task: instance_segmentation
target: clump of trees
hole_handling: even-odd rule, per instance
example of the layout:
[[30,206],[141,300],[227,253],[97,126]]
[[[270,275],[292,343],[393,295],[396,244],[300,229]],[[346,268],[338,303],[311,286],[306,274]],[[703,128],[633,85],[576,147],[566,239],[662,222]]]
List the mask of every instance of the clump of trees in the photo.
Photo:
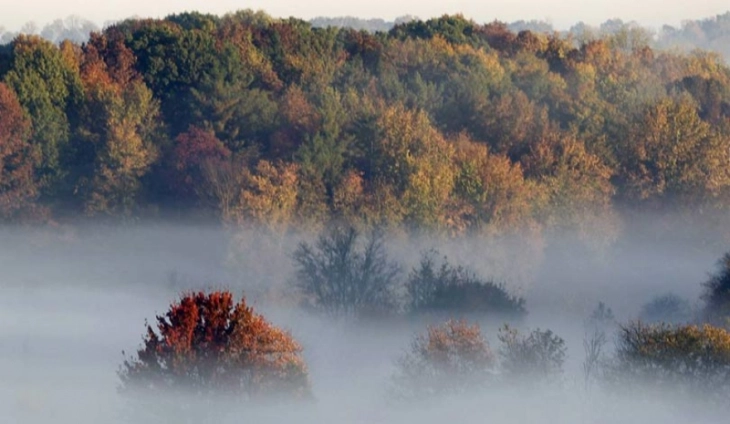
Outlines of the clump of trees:
[[688,325],[671,326],[667,324],[646,325],[636,321],[620,328],[616,356],[609,366],[607,375],[613,383],[626,384],[637,384],[660,389],[678,390],[683,393],[705,396],[715,399],[726,400],[730,390],[730,334],[724,329],[707,325],[702,326]]
[[508,292],[503,285],[479,278],[475,273],[461,266],[452,266],[445,256],[440,263],[436,261],[437,251],[423,253],[419,266],[415,266],[405,281],[401,277],[401,266],[388,258],[382,233],[374,231],[365,236],[354,227],[336,226],[321,234],[313,245],[303,241],[292,254],[296,267],[296,274],[293,282],[308,307],[332,315],[357,317],[386,315],[404,310],[409,314],[462,315],[489,315],[509,320],[518,320],[526,315],[525,300]]
[[397,362],[397,373],[393,376],[394,394],[401,399],[416,400],[438,395],[464,393],[470,390],[482,388],[493,376],[496,359],[478,325],[470,325],[464,321],[451,320],[441,325],[429,327],[426,334],[417,335],[412,342],[410,349]]
[[440,325],[429,327],[426,333],[415,336],[410,348],[397,362],[397,370],[393,378],[395,396],[409,400],[426,399],[430,397],[465,393],[491,386],[525,382],[556,382],[562,374],[566,353],[565,341],[550,331],[534,330],[525,335],[506,325],[500,332],[498,338],[500,342],[499,357],[493,353],[477,324],[470,325],[464,320],[450,320]]
[[454,266],[449,263],[447,257],[443,258],[440,263],[436,260],[438,252],[432,251],[424,254],[419,265],[412,270],[406,283],[406,288],[409,299],[407,309],[412,313],[473,314],[488,314],[502,317],[508,319],[517,319],[526,316],[525,302],[523,298],[511,295],[503,286],[492,281],[480,279],[477,275],[461,266]]
[[562,375],[567,350],[564,340],[549,330],[536,329],[527,334],[522,334],[516,329],[505,325],[500,331],[498,337],[502,346],[500,351],[502,374],[505,379],[513,381],[528,382],[551,382]]
[[227,397],[240,400],[263,399],[278,396],[303,399],[311,395],[307,368],[302,355],[302,347],[289,333],[274,326],[247,304],[244,297],[237,303],[229,291],[206,293],[200,292],[183,295],[165,314],[156,317],[156,326],[148,325],[141,348],[131,357],[126,358],[119,372],[122,393],[138,398],[183,394],[212,399]]

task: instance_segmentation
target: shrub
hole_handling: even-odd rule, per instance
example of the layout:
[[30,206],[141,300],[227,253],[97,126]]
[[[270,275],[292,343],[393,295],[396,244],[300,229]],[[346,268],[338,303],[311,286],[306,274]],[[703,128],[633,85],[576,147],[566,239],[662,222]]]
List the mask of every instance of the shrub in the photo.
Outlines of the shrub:
[[705,302],[705,318],[711,322],[724,325],[727,324],[727,320],[730,315],[730,252],[724,255],[718,262],[716,272],[710,275],[710,279],[703,284],[705,290],[702,298]]
[[674,294],[668,294],[654,298],[651,302],[644,305],[641,310],[640,320],[651,323],[658,323],[662,322],[674,324],[688,323],[692,318],[692,311],[689,302]]
[[490,380],[495,360],[487,342],[483,337],[478,325],[469,326],[465,321],[455,321],[451,320],[442,325],[429,327],[426,334],[416,336],[409,351],[397,361],[398,369],[394,377],[395,395],[400,398],[413,400],[438,395],[453,393],[461,393],[482,386]]
[[692,325],[674,326],[665,324],[648,326],[637,321],[621,328],[616,357],[609,369],[612,382],[621,383],[619,387],[625,387],[627,383],[638,383],[659,388],[678,390],[682,392],[718,397],[726,401],[730,391],[730,334],[724,329],[707,325],[700,327]]
[[307,243],[301,243],[293,255],[297,268],[295,284],[306,297],[312,307],[329,314],[355,316],[388,313],[396,307],[394,289],[399,273],[399,267],[388,260],[381,235],[374,231],[363,243],[358,232],[352,228],[336,227],[328,233],[319,237],[316,245],[312,246]]
[[502,345],[500,351],[502,373],[509,380],[525,380],[531,382],[553,380],[562,374],[562,368],[566,355],[566,349],[564,340],[548,330],[544,331],[537,329],[526,336],[522,335],[515,329],[505,325],[500,331],[498,337]]
[[446,256],[439,265],[435,259],[437,253],[432,251],[423,255],[419,267],[412,270],[409,276],[406,286],[409,298],[409,310],[414,313],[434,312],[457,313],[484,313],[501,315],[510,318],[519,318],[525,315],[524,299],[510,295],[501,284],[482,280],[473,273],[460,266],[456,267],[449,264]]
[[143,345],[134,357],[125,360],[118,374],[122,382],[121,392],[131,394],[159,394],[164,395],[178,393],[215,397],[223,394],[248,399],[275,395],[299,398],[308,397],[310,392],[307,369],[301,355],[302,348],[288,333],[272,325],[246,305],[245,298],[235,304],[231,292],[214,292],[207,295],[201,292],[183,295],[179,302],[173,303],[165,315],[157,316],[157,331],[148,325]]

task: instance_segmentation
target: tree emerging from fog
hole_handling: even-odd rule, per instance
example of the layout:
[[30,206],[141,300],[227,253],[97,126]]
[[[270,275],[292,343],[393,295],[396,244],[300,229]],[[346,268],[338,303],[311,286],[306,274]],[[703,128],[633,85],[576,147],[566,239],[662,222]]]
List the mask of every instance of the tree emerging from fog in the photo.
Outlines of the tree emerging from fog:
[[628,385],[672,390],[726,402],[730,393],[730,333],[724,329],[707,325],[701,327],[692,325],[676,326],[665,324],[649,326],[636,321],[621,328],[617,348],[616,357],[608,369],[609,382],[617,383],[617,387],[624,388]]
[[520,318],[525,316],[527,312],[524,306],[524,299],[512,295],[500,284],[481,279],[474,273],[460,266],[452,266],[445,256],[439,265],[436,259],[437,252],[432,251],[424,254],[418,267],[413,269],[410,274],[406,285],[409,301],[408,310],[413,313],[447,313],[488,314],[498,315],[507,318]]
[[430,326],[425,334],[417,335],[412,342],[410,349],[397,362],[397,371],[393,378],[393,392],[396,397],[405,400],[417,400],[439,395],[463,393],[483,386],[492,379],[495,363],[495,358],[478,325],[470,325],[463,321],[451,320],[439,326]]
[[399,267],[387,258],[382,237],[379,232],[373,232],[364,239],[355,228],[336,227],[320,237],[315,244],[301,243],[293,255],[297,267],[295,284],[311,307],[328,314],[342,316],[375,316],[393,311],[397,306],[394,290],[398,279]]
[[726,253],[718,262],[716,272],[710,276],[709,280],[704,283],[704,293],[702,298],[705,302],[705,318],[714,323],[722,325],[727,325],[730,317],[730,253]]
[[119,372],[122,384],[121,392],[133,395],[166,395],[179,393],[197,396],[230,396],[248,399],[275,396],[306,398],[310,393],[307,368],[301,355],[302,349],[290,334],[269,323],[242,300],[236,304],[231,292],[215,292],[208,294],[200,292],[185,295],[177,302],[173,303],[167,313],[157,317],[157,331],[148,325],[143,345],[134,356],[125,360]]
[[565,345],[565,341],[550,330],[544,330],[536,329],[526,335],[521,334],[518,330],[505,325],[500,331],[498,338],[502,344],[500,351],[502,374],[506,380],[534,382],[543,381],[554,381],[562,375],[567,349]]

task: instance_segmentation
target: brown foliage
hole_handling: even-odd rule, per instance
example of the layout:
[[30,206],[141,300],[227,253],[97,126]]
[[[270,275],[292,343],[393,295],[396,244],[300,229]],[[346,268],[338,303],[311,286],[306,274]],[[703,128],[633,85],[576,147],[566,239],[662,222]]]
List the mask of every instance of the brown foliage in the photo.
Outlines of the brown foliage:
[[415,399],[451,393],[462,393],[480,386],[489,381],[495,359],[478,325],[469,325],[464,321],[451,320],[441,325],[429,327],[426,334],[418,335],[413,341],[410,349],[398,362],[398,371],[394,377],[395,393],[399,398]]
[[674,327],[666,324],[651,326],[636,322],[622,328],[619,337],[616,360],[608,369],[610,381],[618,383],[623,387],[628,383],[647,385],[651,387],[672,389],[705,396],[725,402],[730,391],[730,333],[724,329],[707,325],[700,327],[692,325]]
[[34,167],[35,155],[31,146],[28,141],[30,134],[30,123],[24,114],[21,106],[14,92],[4,84],[0,82],[0,220],[19,218],[18,212],[31,209],[42,212],[33,204],[39,192],[34,177]]
[[171,167],[168,183],[175,192],[180,195],[190,195],[202,190],[203,182],[201,167],[205,160],[223,160],[229,158],[231,154],[230,150],[219,140],[212,131],[193,126],[176,138],[170,161]]
[[122,392],[163,394],[185,392],[200,395],[231,395],[249,398],[265,395],[285,395],[304,398],[310,394],[306,366],[301,356],[302,347],[288,333],[272,325],[245,303],[245,298],[235,304],[231,292],[215,292],[208,294],[200,292],[183,295],[179,302],[173,303],[167,313],[157,317],[157,331],[148,325],[143,345],[137,352],[136,356],[125,361],[119,373],[122,383]]
[[486,233],[496,233],[517,229],[531,221],[534,207],[535,184],[525,180],[520,164],[513,164],[506,156],[492,154],[484,145],[475,143],[463,136],[455,143],[456,149],[455,160],[458,171],[456,179],[456,200],[462,207],[461,216],[453,216],[452,221],[457,227],[470,230],[479,229]]

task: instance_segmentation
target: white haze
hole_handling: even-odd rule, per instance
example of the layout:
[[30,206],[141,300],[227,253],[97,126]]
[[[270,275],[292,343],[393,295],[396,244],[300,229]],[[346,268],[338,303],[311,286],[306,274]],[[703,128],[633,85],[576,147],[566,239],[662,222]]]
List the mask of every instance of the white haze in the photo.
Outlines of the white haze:
[[[511,290],[525,294],[529,313],[524,327],[549,328],[566,339],[568,350],[565,379],[561,387],[486,391],[423,405],[401,405],[388,401],[387,390],[395,359],[408,347],[413,333],[424,330],[426,323],[404,318],[390,323],[355,324],[310,316],[287,300],[287,280],[291,275],[291,250],[299,239],[289,238],[249,251],[262,242],[256,235],[235,236],[215,226],[150,224],[116,228],[97,226],[50,233],[44,231],[12,228],[0,229],[0,268],[2,272],[0,304],[0,422],[27,424],[53,423],[58,424],[125,423],[148,424],[129,420],[130,410],[116,392],[123,349],[132,353],[141,343],[145,322],[164,312],[182,289],[228,288],[238,294],[246,292],[254,306],[274,323],[291,331],[304,347],[316,401],[310,405],[253,409],[247,407],[215,422],[326,423],[394,423],[495,422],[507,424],[530,423],[683,423],[718,422],[719,414],[698,404],[666,401],[656,398],[585,390],[581,374],[583,321],[599,301],[607,302],[622,322],[635,317],[644,302],[670,291],[696,302],[701,284],[723,251],[717,247],[697,248],[695,244],[623,244],[600,255],[586,254],[583,247],[566,243],[541,257],[517,242],[490,244],[477,240],[447,243],[395,240],[388,247],[407,268],[416,264],[420,251],[435,246],[454,263],[465,263],[485,276],[497,276]],[[497,351],[496,329],[500,322],[481,322],[493,350]],[[264,285],[277,286],[265,295]],[[150,418],[149,424],[167,421]]]
[[596,0],[588,2],[581,0],[498,0],[490,2],[475,0],[463,0],[455,2],[443,2],[407,0],[396,2],[384,0],[373,0],[365,2],[334,2],[327,0],[312,0],[305,2],[290,0],[251,0],[244,2],[237,0],[204,1],[200,0],[159,0],[154,2],[133,0],[110,0],[94,3],[83,0],[69,0],[62,2],[46,0],[26,0],[22,2],[11,0],[0,0],[0,25],[10,30],[18,30],[25,22],[33,21],[41,25],[72,14],[82,16],[99,24],[132,16],[155,17],[161,18],[169,14],[195,10],[206,13],[222,14],[240,9],[261,9],[277,17],[293,16],[305,19],[309,19],[319,16],[341,16],[350,15],[358,17],[392,19],[399,16],[412,15],[427,18],[446,14],[461,13],[480,22],[485,22],[497,19],[509,22],[519,20],[546,20],[551,22],[559,29],[566,29],[581,20],[594,26],[609,18],[619,18],[658,28],[664,24],[678,25],[685,20],[704,18],[727,12],[728,3],[720,0],[705,0],[701,2],[690,2],[679,0],[644,0],[639,2],[627,0]]

